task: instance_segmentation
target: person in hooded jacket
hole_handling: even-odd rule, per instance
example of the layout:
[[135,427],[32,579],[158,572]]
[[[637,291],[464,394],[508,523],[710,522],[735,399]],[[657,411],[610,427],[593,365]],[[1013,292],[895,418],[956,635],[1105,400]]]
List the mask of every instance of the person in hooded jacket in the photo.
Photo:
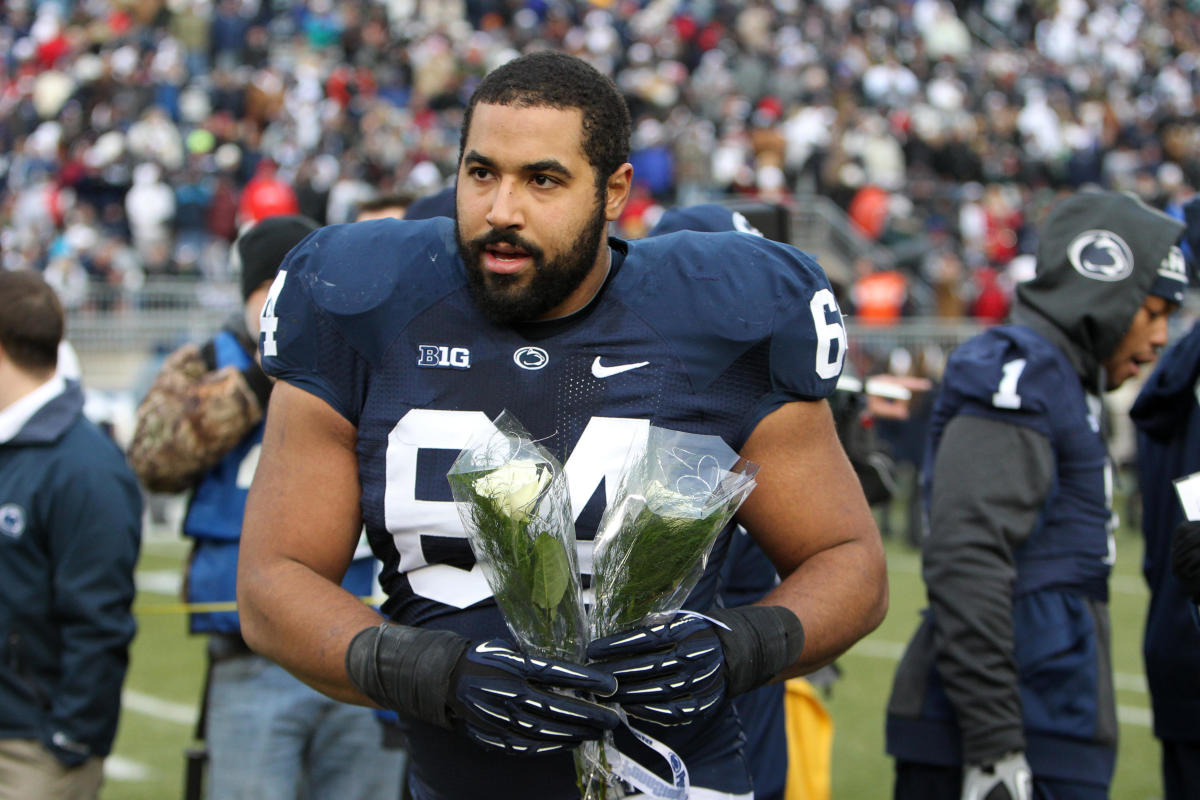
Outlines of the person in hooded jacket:
[[[1196,325],[1164,354],[1163,359],[1143,387],[1130,413],[1137,430],[1137,467],[1142,496],[1142,528],[1145,542],[1143,572],[1151,592],[1143,643],[1143,654],[1153,713],[1154,731],[1162,746],[1162,775],[1165,800],[1183,800],[1200,796],[1200,642],[1200,627],[1197,623],[1196,604],[1200,602],[1200,522],[1186,522],[1173,481],[1200,470],[1200,326]],[[1200,199],[1189,203],[1187,239],[1200,240]]]
[[105,758],[111,751],[119,718],[121,692],[128,665],[128,649],[137,627],[130,608],[135,594],[133,575],[140,547],[142,502],[137,482],[117,445],[83,415],[84,397],[78,382],[64,379],[56,370],[58,348],[64,332],[64,311],[52,288],[36,272],[0,270],[0,800],[39,798],[93,800],[99,795]]
[[1011,324],[991,328],[961,345],[950,357],[931,420],[923,479],[931,527],[921,557],[929,606],[898,667],[887,712],[887,750],[896,761],[895,798],[929,800],[1085,800],[1107,798],[1115,762],[1117,732],[1107,604],[1107,582],[1115,556],[1112,468],[1102,427],[1102,393],[1137,375],[1167,342],[1167,318],[1181,300],[1187,278],[1178,246],[1183,224],[1123,193],[1079,193],[1055,203],[1039,233],[1036,276],[1019,287]]

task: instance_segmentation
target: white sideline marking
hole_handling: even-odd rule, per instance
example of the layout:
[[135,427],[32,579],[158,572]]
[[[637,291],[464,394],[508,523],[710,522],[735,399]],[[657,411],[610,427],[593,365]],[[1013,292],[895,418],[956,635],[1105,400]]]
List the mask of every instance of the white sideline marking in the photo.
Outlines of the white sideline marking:
[[122,693],[122,709],[163,720],[183,725],[194,725],[197,720],[197,708],[191,705],[168,701],[130,689],[125,689]]
[[1117,716],[1120,723],[1142,727],[1152,727],[1152,712],[1148,709],[1121,705],[1117,705]]
[[178,597],[182,586],[182,577],[179,570],[147,570],[135,572],[135,583],[137,590],[157,594]]
[[[889,641],[868,639],[858,642],[848,654],[893,661],[898,661],[903,654],[906,645]],[[1152,727],[1152,714],[1148,708],[1120,705],[1117,708],[1118,721],[1122,723],[1144,727]],[[1133,692],[1141,694],[1148,694],[1148,687],[1143,674],[1116,672],[1114,676],[1114,687],[1118,690]]]
[[145,764],[117,755],[109,755],[104,762],[104,775],[107,780],[133,782],[148,780],[152,772]]

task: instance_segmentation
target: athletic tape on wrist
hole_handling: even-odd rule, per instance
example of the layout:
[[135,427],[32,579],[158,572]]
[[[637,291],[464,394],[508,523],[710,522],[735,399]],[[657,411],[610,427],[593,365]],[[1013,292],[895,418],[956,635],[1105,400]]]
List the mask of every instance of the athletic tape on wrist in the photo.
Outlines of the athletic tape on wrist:
[[424,630],[406,626],[383,623],[378,626],[365,629],[355,636],[347,649],[345,662],[347,674],[356,687],[380,706],[448,729],[452,727],[447,712],[446,699],[451,691],[450,680],[453,668],[469,645],[468,639],[448,631]]
[[781,606],[754,605],[727,609],[713,609],[709,615],[720,624],[715,630],[724,651],[729,696],[735,696],[764,685],[799,658],[804,646],[804,632],[802,624],[793,612]]

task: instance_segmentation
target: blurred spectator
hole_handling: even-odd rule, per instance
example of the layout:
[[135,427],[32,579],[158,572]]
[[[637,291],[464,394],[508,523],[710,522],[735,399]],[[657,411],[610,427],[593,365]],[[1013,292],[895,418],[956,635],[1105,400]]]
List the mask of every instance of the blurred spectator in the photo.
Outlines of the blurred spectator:
[[[154,492],[191,492],[181,532],[193,542],[185,584],[185,601],[196,604],[232,604],[246,494],[257,465],[272,382],[257,364],[258,319],[281,261],[290,249],[318,226],[300,216],[276,216],[254,223],[235,243],[244,309],[203,346],[185,344],[169,355],[139,408],[128,458],[146,488]],[[235,610],[191,612],[190,632],[207,635],[208,664],[200,734],[208,749],[207,798],[278,796],[369,800],[399,791],[404,754],[382,749],[382,729],[371,709],[336,702],[299,681],[281,667],[252,652],[241,637],[240,618]],[[375,561],[368,555],[353,562],[342,585],[359,596],[370,595]]]
[[[293,5],[233,0],[176,0],[126,7],[99,0],[79,5],[13,3],[0,10],[0,233],[6,265],[45,269],[56,230],[70,207],[87,207],[103,231],[134,240],[142,272],[178,271],[228,281],[220,260],[201,255],[210,236],[230,243],[243,223],[269,213],[303,213],[322,223],[351,220],[359,201],[378,192],[434,193],[455,169],[462,104],[483,73],[524,50],[548,46],[577,52],[611,73],[631,103],[635,133],[633,157],[647,202],[624,223],[644,234],[664,207],[703,202],[728,193],[801,205],[811,191],[832,198],[857,221],[867,237],[892,250],[922,313],[934,287],[914,256],[927,237],[942,237],[961,259],[963,313],[1004,274],[1010,261],[1033,252],[1024,221],[1064,192],[1091,185],[1136,192],[1152,205],[1165,205],[1180,188],[1200,184],[1200,122],[1193,99],[1200,84],[1200,18],[1181,4],[1144,5],[1135,2],[1026,4],[833,0],[798,2],[610,3],[475,0],[446,3],[303,0]],[[176,199],[173,221],[166,205],[126,202],[141,164],[155,164]],[[993,319],[998,303],[979,313]]]
[[360,202],[358,206],[354,221],[363,221],[384,218],[389,218],[403,219],[415,199],[412,195],[404,194],[385,194]]
[[103,764],[114,743],[130,643],[137,627],[130,608],[135,594],[133,575],[140,545],[142,505],[137,483],[117,445],[83,416],[84,396],[77,382],[65,380],[55,369],[64,329],[64,312],[50,287],[34,272],[0,272],[0,501],[0,626],[5,632],[5,654],[0,667],[0,799],[61,798],[96,800],[103,778]]

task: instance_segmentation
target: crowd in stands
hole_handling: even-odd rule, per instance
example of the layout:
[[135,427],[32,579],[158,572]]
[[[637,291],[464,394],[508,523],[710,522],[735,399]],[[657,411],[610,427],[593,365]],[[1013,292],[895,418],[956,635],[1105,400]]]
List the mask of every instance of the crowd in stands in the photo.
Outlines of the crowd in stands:
[[1194,101],[1200,78],[1200,2],[1111,0],[1020,3],[1013,0],[810,0],[84,0],[14,1],[0,9],[0,250],[6,268],[35,267],[57,288],[69,308],[90,301],[89,286],[137,287],[150,275],[190,276],[209,281],[231,281],[228,249],[242,223],[266,214],[300,212],[326,224],[351,221],[360,203],[386,193],[428,194],[453,181],[463,105],[483,73],[522,51],[545,46],[581,55],[615,78],[633,110],[636,194],[619,226],[625,236],[642,236],[664,208],[731,194],[793,204],[814,193],[832,198],[891,258],[854,267],[860,291],[846,291],[852,312],[871,287],[896,306],[882,315],[1003,318],[1013,282],[1030,266],[1032,224],[1059,193],[1090,184],[1132,191],[1159,208],[1176,206],[1200,184],[1200,120]]

